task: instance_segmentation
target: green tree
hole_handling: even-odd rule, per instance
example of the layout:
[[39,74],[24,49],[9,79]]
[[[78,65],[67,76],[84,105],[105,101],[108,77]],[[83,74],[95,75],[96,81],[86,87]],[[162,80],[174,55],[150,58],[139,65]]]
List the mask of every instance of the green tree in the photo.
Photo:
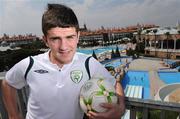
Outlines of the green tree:
[[95,59],[98,59],[96,55],[94,49],[92,55]]
[[118,46],[116,46],[115,57],[120,57],[121,56],[119,50]]
[[17,63],[21,60],[29,56],[37,55],[38,54],[42,53],[44,52],[34,49],[36,50],[28,49],[20,49],[16,50],[8,51],[3,52],[6,54],[0,57],[3,59],[0,61],[4,61],[0,63],[4,63],[4,68],[3,66],[4,70],[7,66],[8,68],[8,69],[15,65]]
[[116,57],[113,49],[112,48],[111,55],[111,59]]

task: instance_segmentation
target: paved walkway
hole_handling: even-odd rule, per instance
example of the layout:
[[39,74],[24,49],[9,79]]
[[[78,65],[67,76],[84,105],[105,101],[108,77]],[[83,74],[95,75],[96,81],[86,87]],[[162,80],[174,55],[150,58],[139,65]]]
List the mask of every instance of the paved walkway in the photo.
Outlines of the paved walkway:
[[141,70],[145,71],[143,70],[150,71],[157,71],[159,69],[166,68],[168,67],[163,66],[161,62],[161,61],[146,59],[137,59],[133,60],[130,64],[129,67],[130,70]]
[[154,98],[154,97],[158,91],[160,87],[163,87],[161,86],[165,85],[159,78],[157,71],[160,69],[166,68],[168,67],[163,66],[161,62],[161,61],[146,59],[137,59],[133,61],[132,61],[129,66],[129,70],[137,70],[148,71],[149,73],[150,84],[150,88],[151,92],[150,91],[151,97],[153,100]]
[[151,95],[151,98],[154,99],[155,99],[156,93],[158,92],[159,88],[165,85],[163,81],[159,79],[159,77],[157,71],[149,71],[150,86],[151,93],[150,91]]

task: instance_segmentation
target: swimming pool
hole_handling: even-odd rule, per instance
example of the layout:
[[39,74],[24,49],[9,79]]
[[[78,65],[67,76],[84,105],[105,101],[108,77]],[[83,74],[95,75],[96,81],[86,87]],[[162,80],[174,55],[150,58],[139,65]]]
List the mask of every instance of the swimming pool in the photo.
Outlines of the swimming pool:
[[160,78],[160,81],[161,79],[164,83],[169,84],[176,83],[180,83],[180,72],[158,72],[158,74]]
[[122,63],[121,59],[116,59],[118,60],[115,60],[109,63],[104,64],[105,68],[107,66],[113,66],[114,68],[119,67]]
[[145,99],[150,99],[150,86],[149,75],[147,71],[137,71],[129,70],[125,75],[125,76],[122,81],[122,84],[124,91],[127,85],[143,86],[143,94],[142,98]]
[[[77,52],[80,52],[85,54],[90,55],[94,52],[92,51],[95,50],[93,51],[97,54],[109,51],[112,51],[112,48],[115,52],[116,46],[106,46],[108,47],[95,48],[97,49],[90,48],[92,49],[87,49],[79,48],[78,47]],[[124,49],[118,46],[119,50],[123,50]]]
[[126,64],[128,61],[128,65],[132,60],[132,58],[128,56],[123,57],[125,56],[121,56],[121,58],[117,58],[112,60],[109,62],[103,62],[103,65],[106,66],[113,66],[115,68],[121,66],[123,63],[126,67],[125,63]]

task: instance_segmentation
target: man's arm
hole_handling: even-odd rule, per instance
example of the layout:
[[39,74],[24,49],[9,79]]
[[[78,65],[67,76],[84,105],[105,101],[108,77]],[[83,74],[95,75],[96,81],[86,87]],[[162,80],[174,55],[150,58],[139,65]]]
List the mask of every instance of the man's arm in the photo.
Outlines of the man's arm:
[[121,114],[123,115],[125,111],[125,104],[124,100],[125,96],[124,91],[120,82],[121,81],[124,74],[122,71],[116,78],[116,82],[115,86],[116,92],[118,96],[119,101],[118,99],[119,102],[118,102],[121,107]]
[[6,80],[3,80],[2,85],[2,91],[3,99],[6,109],[8,113],[9,119],[23,119],[22,116],[18,110],[17,102],[17,98],[16,95],[17,97],[16,89],[8,84]]
[[120,107],[121,111],[121,116],[124,114],[125,110],[125,104],[124,99],[125,97],[123,89],[120,83],[120,81],[116,81],[115,87],[117,95],[118,95],[118,103],[121,108]]

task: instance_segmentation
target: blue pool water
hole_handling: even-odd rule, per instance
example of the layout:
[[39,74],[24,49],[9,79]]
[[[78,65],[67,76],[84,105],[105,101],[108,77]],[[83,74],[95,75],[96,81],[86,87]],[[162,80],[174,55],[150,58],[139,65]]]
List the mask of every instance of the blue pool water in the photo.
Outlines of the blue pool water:
[[114,68],[119,67],[122,63],[120,60],[121,59],[116,60],[112,62],[105,64],[104,63],[105,67],[108,66],[113,66]]
[[127,85],[130,85],[143,86],[143,94],[142,98],[145,99],[149,99],[150,97],[150,86],[149,75],[147,71],[135,71],[129,70],[125,75],[124,79],[122,80],[122,84],[124,91]]
[[178,83],[180,83],[180,73],[178,72],[158,72],[158,74],[161,80],[167,84]]
[[97,54],[102,53],[109,50],[104,49],[100,48],[102,49],[99,49],[77,49],[77,51],[85,54],[91,55],[93,53],[93,50],[94,50],[95,53]]
[[114,60],[110,62],[105,63],[102,65],[107,66],[113,66],[115,68],[121,66],[123,63],[125,65],[126,64],[125,60],[127,60],[129,62],[133,61],[132,60],[132,58],[131,57],[128,57],[124,58],[119,58]]
[[[116,46],[108,46],[106,47],[99,48],[93,49],[81,49],[82,48],[77,49],[77,51],[82,53],[87,54],[89,55],[93,53],[93,51],[94,50],[95,53],[97,54],[102,53],[107,51],[111,51],[113,49],[115,52]],[[119,47],[118,46],[119,50],[123,50],[123,48]]]

